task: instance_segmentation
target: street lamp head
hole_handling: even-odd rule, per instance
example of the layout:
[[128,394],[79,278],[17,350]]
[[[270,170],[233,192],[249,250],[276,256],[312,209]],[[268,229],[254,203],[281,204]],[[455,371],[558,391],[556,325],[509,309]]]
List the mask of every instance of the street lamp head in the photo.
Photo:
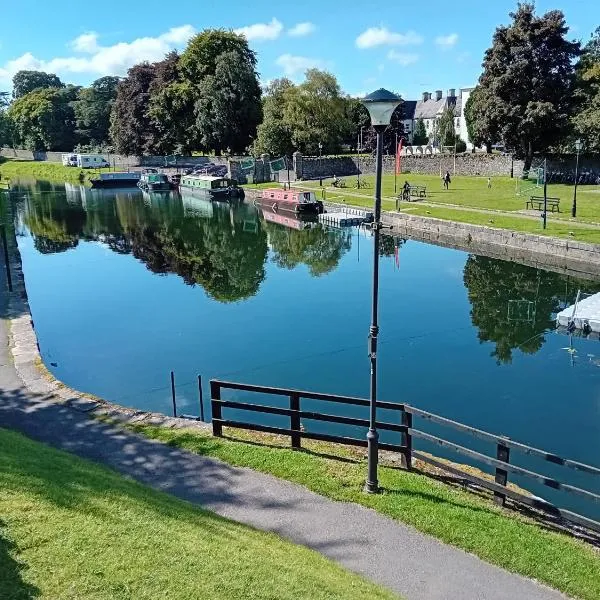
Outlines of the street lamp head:
[[381,88],[363,98],[361,102],[367,109],[371,118],[371,122],[374,127],[385,127],[389,125],[391,120],[392,115],[397,106],[402,102],[402,98],[385,89]]
[[575,148],[578,153],[582,150],[583,146],[583,143],[581,139],[577,139],[575,142]]

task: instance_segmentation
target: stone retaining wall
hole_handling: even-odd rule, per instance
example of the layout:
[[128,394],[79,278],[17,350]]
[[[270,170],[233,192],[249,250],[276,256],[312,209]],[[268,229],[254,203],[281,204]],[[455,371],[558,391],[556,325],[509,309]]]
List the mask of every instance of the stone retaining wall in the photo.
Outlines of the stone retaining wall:
[[391,228],[391,234],[445,246],[449,246],[469,252],[521,263],[562,273],[596,279],[600,277],[600,246],[583,242],[556,238],[449,221],[400,213],[384,212],[381,220]]

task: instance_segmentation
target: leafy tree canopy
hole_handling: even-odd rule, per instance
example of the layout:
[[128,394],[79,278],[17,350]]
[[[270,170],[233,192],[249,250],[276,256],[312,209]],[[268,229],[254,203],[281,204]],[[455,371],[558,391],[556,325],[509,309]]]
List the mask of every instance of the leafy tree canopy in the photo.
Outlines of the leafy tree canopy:
[[519,156],[525,158],[525,167],[529,168],[533,152],[544,150],[558,140],[566,129],[573,106],[574,60],[580,53],[580,43],[569,41],[566,37],[568,32],[563,13],[558,10],[552,10],[541,16],[536,16],[534,5],[529,3],[518,4],[517,12],[511,13],[511,25],[498,27],[493,37],[493,45],[486,51],[483,63],[483,72],[476,87],[469,100],[466,116],[475,140],[492,141],[501,141]]
[[61,88],[65,86],[56,75],[38,71],[21,70],[16,73],[13,78],[13,98],[17,99],[35,90],[45,88]]

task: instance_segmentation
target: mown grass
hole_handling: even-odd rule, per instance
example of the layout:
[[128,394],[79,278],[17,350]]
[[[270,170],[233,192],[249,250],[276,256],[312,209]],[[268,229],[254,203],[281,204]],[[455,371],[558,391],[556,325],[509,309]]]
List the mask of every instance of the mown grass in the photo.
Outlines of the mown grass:
[[0,164],[0,174],[3,179],[24,178],[33,178],[41,180],[54,181],[64,181],[72,183],[85,183],[100,172],[107,172],[112,170],[111,168],[101,169],[81,169],[77,167],[68,167],[58,163],[12,159],[4,159]]
[[564,534],[544,529],[530,519],[497,507],[489,500],[439,482],[420,473],[389,467],[380,467],[380,481],[383,491],[376,495],[368,495],[362,492],[366,467],[364,459],[346,448],[324,443],[302,442],[308,450],[296,451],[286,447],[289,442],[273,436],[251,434],[234,430],[233,438],[216,438],[204,431],[170,429],[147,425],[128,425],[133,430],[176,447],[219,458],[232,465],[247,467],[298,483],[318,493],[338,501],[355,502],[392,517],[509,570],[539,580],[572,596],[590,600],[600,598],[600,554],[591,547]]
[[278,537],[237,524],[126,479],[111,471],[28,439],[16,433],[0,429],[0,599],[5,600],[22,600],[34,598],[53,600],[69,598],[103,600],[168,598],[186,600],[194,598],[245,599],[300,599],[394,598],[392,594],[344,570],[315,552],[286,542]]

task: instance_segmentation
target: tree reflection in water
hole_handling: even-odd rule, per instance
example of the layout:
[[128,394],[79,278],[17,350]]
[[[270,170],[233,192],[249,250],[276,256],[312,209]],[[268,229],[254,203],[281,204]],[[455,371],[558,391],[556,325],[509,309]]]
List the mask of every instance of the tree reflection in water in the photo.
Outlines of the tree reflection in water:
[[482,256],[469,255],[464,270],[464,280],[471,306],[471,321],[477,329],[480,342],[495,342],[495,348],[491,355],[500,363],[511,363],[514,349],[518,349],[527,354],[533,354],[540,350],[545,341],[544,333],[555,328],[555,314],[565,306],[574,302],[578,288],[592,293],[600,289],[600,285],[556,273]]

